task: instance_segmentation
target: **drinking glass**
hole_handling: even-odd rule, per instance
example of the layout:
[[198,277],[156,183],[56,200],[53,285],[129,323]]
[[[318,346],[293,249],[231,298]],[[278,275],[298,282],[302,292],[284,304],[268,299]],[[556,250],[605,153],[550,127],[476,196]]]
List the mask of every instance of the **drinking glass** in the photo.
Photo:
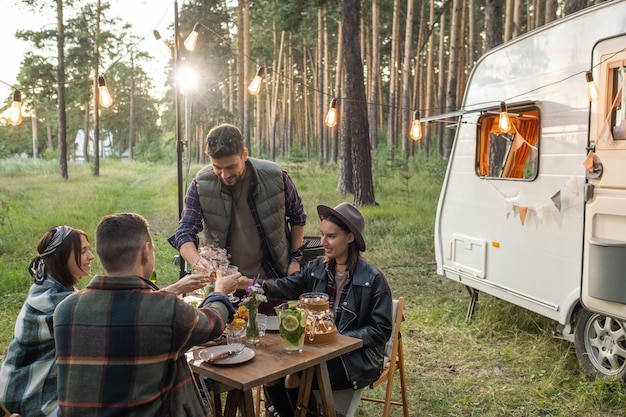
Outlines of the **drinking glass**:
[[237,353],[240,353],[244,348],[244,339],[246,327],[244,323],[244,325],[230,325],[226,328],[225,332],[227,341],[227,345],[230,351]]
[[261,313],[257,313],[257,324],[259,332],[260,337],[265,335],[267,323],[267,315]]

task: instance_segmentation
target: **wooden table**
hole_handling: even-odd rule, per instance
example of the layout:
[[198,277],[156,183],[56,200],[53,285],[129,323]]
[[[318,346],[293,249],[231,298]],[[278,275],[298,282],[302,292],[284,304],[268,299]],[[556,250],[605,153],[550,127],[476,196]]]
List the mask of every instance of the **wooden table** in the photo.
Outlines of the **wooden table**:
[[[325,411],[325,416],[336,417],[329,376],[326,361],[362,347],[362,340],[345,336],[338,334],[335,340],[326,344],[305,344],[302,353],[288,353],[283,350],[281,341],[278,333],[267,332],[256,346],[247,346],[255,351],[255,357],[247,362],[235,365],[210,365],[198,359],[198,350],[193,351],[193,358],[189,362],[193,372],[226,386],[228,390],[224,413],[225,417],[235,417],[237,410],[241,411],[241,417],[254,417],[254,409],[252,389],[256,387],[295,372],[302,371],[300,387],[298,398],[298,406],[295,411],[296,416],[305,417],[314,375],[317,379],[319,389],[322,399],[322,406]],[[214,416],[218,415],[214,407]]]

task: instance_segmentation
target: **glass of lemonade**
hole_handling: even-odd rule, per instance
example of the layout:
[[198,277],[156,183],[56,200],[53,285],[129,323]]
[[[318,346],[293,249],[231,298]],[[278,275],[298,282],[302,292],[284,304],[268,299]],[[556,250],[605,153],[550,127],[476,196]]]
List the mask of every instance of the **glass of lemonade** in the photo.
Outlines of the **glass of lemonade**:
[[284,303],[274,308],[278,316],[279,326],[279,331],[280,337],[283,343],[284,350],[290,353],[300,353],[303,347],[304,341],[306,321],[306,311],[303,309],[294,305],[289,306],[289,303]]

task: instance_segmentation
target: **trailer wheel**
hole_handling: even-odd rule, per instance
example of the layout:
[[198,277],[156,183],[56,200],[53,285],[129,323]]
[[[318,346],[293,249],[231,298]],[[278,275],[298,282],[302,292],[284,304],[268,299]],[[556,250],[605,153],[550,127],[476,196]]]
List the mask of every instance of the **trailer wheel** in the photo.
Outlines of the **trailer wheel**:
[[594,378],[598,376],[617,378],[626,381],[626,330],[623,322],[606,315],[591,312],[586,309],[582,308],[576,320],[575,337],[575,349],[579,362],[589,377]]

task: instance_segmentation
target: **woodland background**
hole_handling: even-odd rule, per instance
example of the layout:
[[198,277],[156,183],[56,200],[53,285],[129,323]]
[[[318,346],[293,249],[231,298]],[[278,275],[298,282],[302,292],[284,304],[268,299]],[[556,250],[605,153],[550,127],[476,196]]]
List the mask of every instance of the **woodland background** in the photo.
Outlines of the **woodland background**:
[[[456,131],[442,123],[425,123],[422,141],[410,141],[409,130],[416,109],[424,117],[458,110],[469,74],[478,59],[489,49],[568,14],[600,2],[583,0],[338,0],[298,0],[285,2],[274,0],[194,0],[175,2],[177,14],[170,17],[180,36],[167,42],[180,45],[170,62],[166,97],[154,97],[151,75],[144,68],[152,58],[141,47],[151,39],[138,39],[128,33],[132,23],[110,16],[108,1],[64,0],[20,0],[40,13],[57,13],[57,28],[17,32],[17,36],[33,44],[21,64],[18,81],[23,97],[23,107],[35,122],[14,127],[0,121],[0,159],[20,154],[58,160],[60,177],[69,178],[67,162],[76,158],[74,139],[80,128],[89,134],[96,153],[88,160],[95,176],[99,175],[100,137],[112,135],[114,156],[145,161],[174,162],[177,157],[177,145],[184,148],[186,163],[204,163],[203,144],[207,131],[217,123],[230,122],[242,128],[251,155],[269,159],[318,160],[321,164],[340,163],[338,191],[354,193],[355,203],[363,205],[375,203],[369,150],[382,146],[392,164],[406,165],[406,161],[417,154],[429,157],[448,157]],[[97,75],[104,75],[115,102],[111,108],[100,110],[93,99],[97,92]],[[193,68],[199,76],[194,90],[174,89],[174,73],[182,73],[184,67]],[[246,87],[260,66],[265,68],[264,84],[259,96],[248,95]],[[340,124],[330,129],[323,122],[332,99],[337,98]],[[198,46],[190,53],[181,44],[195,26],[199,32]]]

